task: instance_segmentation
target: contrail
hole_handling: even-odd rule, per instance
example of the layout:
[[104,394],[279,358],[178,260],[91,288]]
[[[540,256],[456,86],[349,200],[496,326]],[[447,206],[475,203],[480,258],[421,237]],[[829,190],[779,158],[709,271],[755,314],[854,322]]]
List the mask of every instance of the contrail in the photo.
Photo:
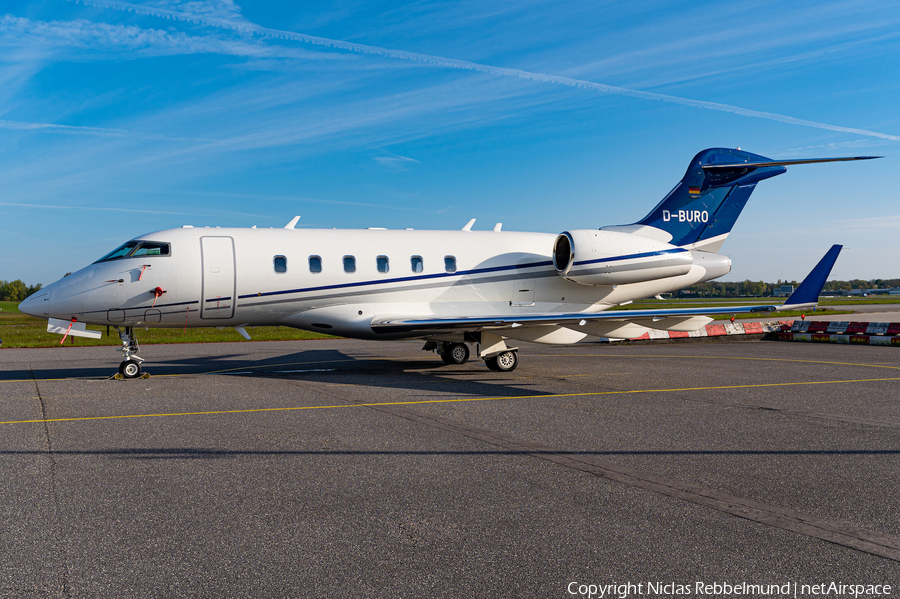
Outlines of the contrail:
[[607,94],[658,101],[750,117],[844,133],[848,133],[896,141],[900,141],[900,136],[800,119],[775,113],[753,110],[736,106],[620,87],[571,78],[500,67],[436,56],[360,44],[263,27],[244,20],[237,21],[209,16],[148,7],[112,0],[79,0],[84,4],[211,26],[243,33],[289,40],[361,54],[376,55],[394,59],[416,62],[452,69],[465,70],[506,77],[513,77],[531,81],[555,84]]

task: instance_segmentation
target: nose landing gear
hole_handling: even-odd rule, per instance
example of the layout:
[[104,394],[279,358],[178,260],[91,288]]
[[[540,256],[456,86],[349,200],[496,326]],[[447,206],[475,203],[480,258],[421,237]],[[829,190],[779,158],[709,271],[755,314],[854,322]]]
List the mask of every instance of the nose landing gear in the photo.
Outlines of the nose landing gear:
[[133,331],[133,327],[124,327],[124,333],[119,327],[115,327],[122,342],[123,361],[119,366],[119,374],[126,379],[132,379],[141,377],[142,373],[141,364],[144,359],[136,355],[139,350],[139,345]]

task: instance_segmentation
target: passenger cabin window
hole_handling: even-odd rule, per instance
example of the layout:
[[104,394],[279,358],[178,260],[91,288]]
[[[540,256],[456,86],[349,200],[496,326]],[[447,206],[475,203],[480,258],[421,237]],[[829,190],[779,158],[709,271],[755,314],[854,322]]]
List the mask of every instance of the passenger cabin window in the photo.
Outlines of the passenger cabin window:
[[345,273],[354,273],[356,269],[356,262],[354,256],[343,256],[343,265]]
[[97,263],[133,257],[156,256],[168,256],[170,252],[170,246],[168,243],[145,241],[129,241],[95,262]]
[[309,269],[311,273],[322,273],[322,262],[321,257],[317,256],[309,256]]
[[456,262],[456,258],[453,256],[445,256],[444,260],[446,272],[451,273],[455,273],[457,269]]
[[421,256],[411,256],[411,268],[414,273],[419,273],[423,272],[423,260]]
[[378,256],[376,259],[376,263],[378,272],[383,273],[389,273],[389,260],[387,256]]
[[287,261],[285,256],[278,255],[274,257],[273,261],[274,265],[274,269],[276,273],[285,273],[287,270]]

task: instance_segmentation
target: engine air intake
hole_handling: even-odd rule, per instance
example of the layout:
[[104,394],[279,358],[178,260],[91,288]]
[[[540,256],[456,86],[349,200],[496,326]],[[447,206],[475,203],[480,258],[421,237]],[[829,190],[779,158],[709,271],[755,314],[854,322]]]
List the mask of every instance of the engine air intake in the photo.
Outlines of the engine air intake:
[[553,255],[553,260],[555,268],[561,273],[567,272],[571,266],[573,256],[571,239],[567,234],[563,233],[558,236],[554,244]]

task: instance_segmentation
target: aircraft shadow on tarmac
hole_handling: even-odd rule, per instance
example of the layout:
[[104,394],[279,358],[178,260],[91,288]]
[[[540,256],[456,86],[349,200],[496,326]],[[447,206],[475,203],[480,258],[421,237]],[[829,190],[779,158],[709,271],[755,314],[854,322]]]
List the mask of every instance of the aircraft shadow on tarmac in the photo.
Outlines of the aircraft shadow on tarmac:
[[[313,350],[290,353],[257,356],[253,352],[166,359],[152,358],[145,363],[145,372],[152,376],[219,376],[337,383],[367,387],[394,388],[431,394],[437,392],[496,397],[552,394],[531,388],[536,383],[509,373],[500,373],[487,370],[480,360],[470,360],[466,365],[446,366],[437,355],[423,353],[421,358],[397,358],[378,355],[350,355],[335,349]],[[39,383],[43,380],[76,379],[110,380],[117,370],[114,365],[95,365],[97,360],[91,360],[91,364],[56,362],[57,368],[15,369],[0,372],[0,381],[34,379]],[[109,384],[132,385],[137,381],[111,380]]]

